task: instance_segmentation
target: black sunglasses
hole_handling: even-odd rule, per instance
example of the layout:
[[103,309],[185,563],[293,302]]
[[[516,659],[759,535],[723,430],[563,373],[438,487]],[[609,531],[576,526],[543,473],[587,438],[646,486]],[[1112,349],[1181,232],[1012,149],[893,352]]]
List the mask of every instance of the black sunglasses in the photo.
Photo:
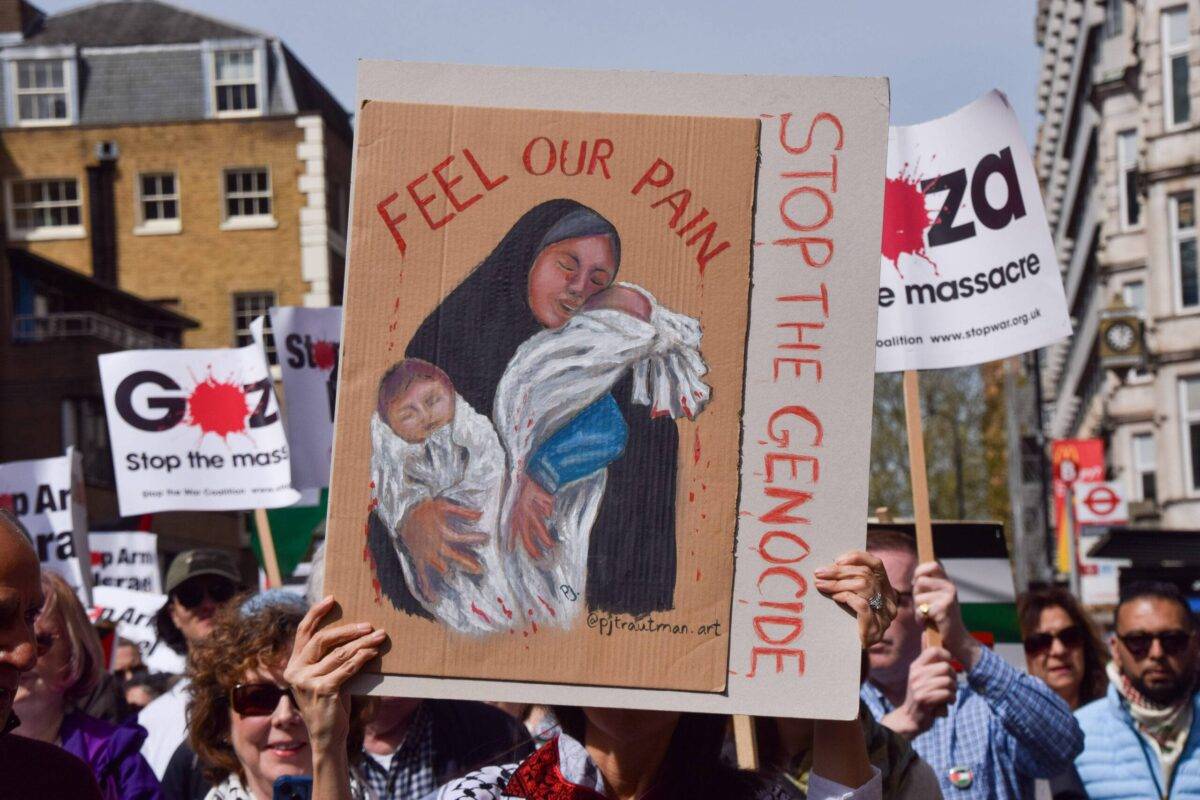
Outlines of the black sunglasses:
[[183,583],[173,591],[173,595],[184,608],[191,609],[201,604],[206,596],[217,604],[222,604],[231,599],[236,592],[234,584],[226,579],[217,579],[209,581],[194,580]]
[[1131,654],[1138,659],[1146,658],[1150,653],[1154,640],[1159,641],[1164,654],[1168,656],[1175,656],[1181,654],[1187,647],[1192,637],[1190,632],[1178,629],[1153,633],[1133,633],[1122,635],[1118,634],[1117,637]]
[[281,697],[286,695],[294,708],[298,708],[290,687],[282,688],[272,683],[247,683],[235,685],[230,693],[230,702],[233,710],[243,717],[264,716],[270,716],[278,706]]
[[1027,655],[1032,656],[1039,655],[1049,650],[1056,639],[1067,649],[1077,649],[1083,645],[1085,638],[1082,628],[1073,624],[1054,633],[1045,632],[1032,634],[1024,639],[1024,649]]

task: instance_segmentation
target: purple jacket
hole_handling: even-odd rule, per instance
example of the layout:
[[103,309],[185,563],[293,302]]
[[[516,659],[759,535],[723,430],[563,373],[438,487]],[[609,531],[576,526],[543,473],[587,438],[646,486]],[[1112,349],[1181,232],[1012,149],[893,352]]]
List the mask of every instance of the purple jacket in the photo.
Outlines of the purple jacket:
[[147,735],[146,730],[132,722],[116,725],[87,715],[78,711],[73,711],[64,717],[60,730],[60,737],[63,749],[84,761],[92,770],[104,800],[163,800],[160,785],[150,766],[140,754],[141,745]]

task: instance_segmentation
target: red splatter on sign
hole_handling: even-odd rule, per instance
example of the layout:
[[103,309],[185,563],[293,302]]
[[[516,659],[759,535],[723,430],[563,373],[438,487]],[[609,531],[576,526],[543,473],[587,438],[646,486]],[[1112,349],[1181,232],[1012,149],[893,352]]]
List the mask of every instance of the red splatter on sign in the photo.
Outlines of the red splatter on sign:
[[246,431],[246,420],[251,411],[243,389],[236,383],[218,381],[210,375],[196,386],[187,400],[188,415],[186,423],[199,427],[204,434],[212,433],[223,438],[234,433],[242,433]]
[[540,595],[538,595],[538,599],[547,610],[552,617],[556,617],[556,613],[554,608]]
[[478,608],[476,604],[472,602],[470,609],[473,613],[480,617],[485,623],[490,624],[492,622],[489,616],[485,612]]
[[924,192],[920,188],[921,179],[902,171],[898,177],[886,179],[885,187],[882,241],[882,256],[893,263],[894,267],[900,275],[899,258],[906,254],[918,257],[929,263],[937,274],[937,264],[928,257],[926,250],[926,233],[937,217],[926,208]]
[[336,347],[334,343],[326,340],[318,340],[313,343],[313,348],[312,352],[314,365],[321,370],[332,370],[335,364],[336,358]]
[[701,444],[698,429],[694,431],[693,452],[693,463],[698,464],[701,457]]
[[496,600],[500,605],[502,611],[507,618],[511,620],[513,618],[513,614],[511,610],[505,605],[504,601],[501,597],[497,597]]

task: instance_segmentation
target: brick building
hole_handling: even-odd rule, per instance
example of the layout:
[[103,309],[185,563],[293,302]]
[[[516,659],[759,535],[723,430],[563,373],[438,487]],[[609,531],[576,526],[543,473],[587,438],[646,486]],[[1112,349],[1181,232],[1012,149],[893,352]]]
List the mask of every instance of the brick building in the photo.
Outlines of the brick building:
[[[74,443],[84,455],[92,527],[124,526],[116,506],[96,355],[121,349],[157,347],[220,347],[247,343],[249,322],[272,305],[320,306],[341,303],[352,134],[349,115],[279,39],[152,0],[114,0],[48,16],[22,0],[0,0],[0,222],[4,229],[0,282],[0,461],[55,456]],[[156,514],[153,525],[167,554],[202,543],[238,548],[245,544],[242,514]]]
[[0,0],[0,89],[4,112],[0,141],[3,218],[9,245],[54,261],[149,300],[169,305],[201,324],[185,335],[186,346],[225,346],[246,341],[246,324],[270,305],[326,305],[340,303],[352,133],[348,114],[278,39],[151,0],[100,2],[47,17],[20,0]]

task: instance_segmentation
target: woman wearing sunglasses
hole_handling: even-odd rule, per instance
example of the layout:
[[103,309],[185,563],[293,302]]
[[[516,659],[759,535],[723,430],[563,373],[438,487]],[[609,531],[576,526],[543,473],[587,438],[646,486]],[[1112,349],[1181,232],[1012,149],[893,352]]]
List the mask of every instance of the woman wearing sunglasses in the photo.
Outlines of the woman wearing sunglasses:
[[1040,678],[1064,700],[1073,711],[1105,695],[1108,683],[1105,668],[1108,657],[1099,635],[1073,595],[1059,588],[1048,588],[1025,593],[1018,600],[1018,614],[1022,631],[1028,669],[1031,675]]
[[[1065,701],[1072,711],[1104,696],[1109,682],[1104,668],[1109,658],[1097,632],[1073,595],[1062,589],[1054,587],[1025,593],[1018,598],[1018,616],[1024,636],[1024,646],[1029,674],[1041,679]],[[1086,800],[1086,795],[1074,767],[1053,778],[1037,782],[1038,797],[1056,800]]]
[[[139,751],[147,732],[135,724],[115,725],[83,713],[76,706],[98,683],[104,667],[100,641],[82,605],[65,581],[54,573],[42,572],[41,581],[45,602],[34,626],[37,648],[37,666],[22,676],[14,701],[14,710],[21,720],[15,734],[60,746],[89,765],[105,800],[156,800],[162,797],[158,780]],[[0,779],[0,796],[4,796],[4,784]]]
[[[307,605],[298,597],[279,591],[270,591],[231,603],[216,615],[211,634],[190,653],[189,743],[203,765],[205,776],[213,785],[205,800],[272,800],[274,781],[285,776],[310,776],[314,768],[309,733],[297,709],[294,697],[282,674]],[[362,726],[355,714],[346,739],[346,770],[350,774],[349,755],[361,749]],[[363,798],[364,790],[354,775],[349,775],[351,798]]]

